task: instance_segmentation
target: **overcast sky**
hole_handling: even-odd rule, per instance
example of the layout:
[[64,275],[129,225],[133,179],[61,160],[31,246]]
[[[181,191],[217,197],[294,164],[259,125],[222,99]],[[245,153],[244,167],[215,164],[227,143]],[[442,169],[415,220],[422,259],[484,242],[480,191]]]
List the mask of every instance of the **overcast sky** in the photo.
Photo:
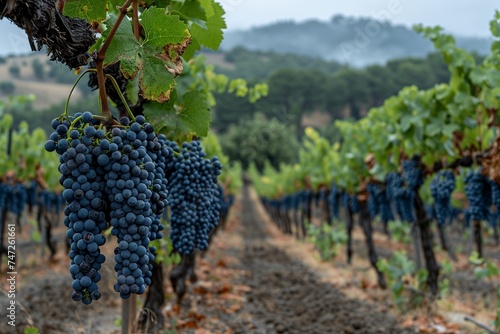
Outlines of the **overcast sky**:
[[365,16],[376,17],[384,13],[388,14],[390,21],[410,26],[416,23],[422,23],[426,25],[442,25],[447,31],[465,36],[489,36],[488,22],[494,17],[495,9],[500,10],[500,2],[496,0],[305,0],[219,0],[227,12],[226,17],[229,29],[243,29],[280,20],[292,20],[301,21],[313,18],[328,20],[337,13],[352,16]]
[[[226,18],[229,29],[244,29],[283,20],[289,20],[302,21],[314,18],[328,21],[333,16],[339,14],[354,16],[384,17],[393,22],[410,26],[416,23],[423,23],[427,25],[442,25],[448,32],[465,36],[489,36],[488,23],[493,16],[496,9],[500,9],[500,2],[496,0],[341,0],[218,0],[226,10]],[[26,34],[15,27],[7,20],[0,20],[0,55],[12,53],[26,53],[30,52]]]

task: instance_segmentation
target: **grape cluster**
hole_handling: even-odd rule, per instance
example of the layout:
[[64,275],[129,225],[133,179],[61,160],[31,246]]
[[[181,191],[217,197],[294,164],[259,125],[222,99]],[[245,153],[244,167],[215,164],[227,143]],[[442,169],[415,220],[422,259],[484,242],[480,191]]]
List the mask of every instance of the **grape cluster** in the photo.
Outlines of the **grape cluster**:
[[404,179],[407,188],[411,191],[415,192],[423,185],[424,181],[423,173],[420,167],[419,157],[415,157],[409,160],[404,160],[402,164],[403,171],[402,175]]
[[[103,172],[95,168],[98,155],[98,141],[104,138],[105,134],[103,130],[96,130],[92,124],[93,116],[89,111],[84,113],[77,113],[74,117],[62,122],[55,120],[51,123],[55,131],[45,145],[47,151],[57,151],[60,155],[59,173],[61,173],[60,182],[64,189],[62,195],[67,205],[64,210],[65,216],[64,223],[68,228],[66,235],[71,242],[69,257],[71,262],[69,271],[73,279],[72,288],[73,288],[72,299],[76,301],[81,301],[87,305],[101,297],[97,284],[101,278],[99,271],[105,259],[99,248],[105,243],[106,239],[101,233],[107,228],[106,215],[107,204],[104,200],[104,191]],[[70,125],[74,126],[70,131]]]
[[301,193],[299,192],[297,192],[291,195],[292,198],[291,201],[291,205],[292,209],[297,210],[300,208],[300,201]]
[[0,208],[2,212],[5,205],[5,198],[7,197],[6,190],[6,185],[4,184],[0,181]]
[[493,180],[489,179],[488,178],[488,182],[490,186],[491,192],[492,197],[491,198],[492,203],[496,208],[497,212],[500,211],[500,184],[499,184]]
[[340,193],[337,187],[333,184],[332,184],[330,188],[330,192],[328,196],[329,206],[333,216],[334,217],[338,219],[339,217],[339,201]]
[[62,203],[64,202],[62,196],[47,190],[41,190],[39,198],[37,195],[38,186],[36,181],[32,180],[28,186],[20,182],[11,184],[11,183],[4,184],[0,182],[0,209],[3,209],[6,205],[8,211],[20,216],[27,205],[33,206],[43,204],[47,211],[51,211],[60,212]]
[[[115,268],[118,278],[114,286],[115,291],[120,293],[121,298],[126,299],[132,294],[143,294],[147,285],[151,284],[152,266],[154,259],[154,249],[150,249],[149,245],[153,232],[155,238],[159,228],[159,221],[156,215],[163,213],[162,209],[166,206],[166,181],[164,173],[158,173],[155,161],[161,153],[163,146],[157,139],[152,126],[146,123],[143,116],[138,116],[135,122],[130,123],[126,118],[121,120],[124,129],[116,128],[112,130],[110,140],[101,140],[101,152],[97,159],[99,165],[104,171],[105,190],[110,208],[110,221],[112,228],[111,234],[117,237],[118,245],[115,249]],[[162,193],[161,184],[165,186]]]
[[[152,189],[152,210],[156,217],[152,222],[150,239],[153,240],[162,239],[164,227],[161,223],[161,219],[165,212],[168,205],[168,182],[166,178],[166,169],[167,163],[173,159],[174,155],[174,150],[170,147],[169,142],[165,136],[161,134],[158,137],[158,142],[161,146],[148,144],[148,154],[155,163],[155,170],[153,171],[155,179],[154,178]],[[149,127],[145,127],[146,132],[151,131]]]
[[47,212],[51,212],[52,211],[57,213],[60,212],[62,205],[64,202],[64,198],[60,195],[54,192],[49,191],[44,189],[40,193],[40,204],[42,204]]
[[27,188],[27,204],[31,206],[33,206],[37,204],[37,193],[38,185],[36,181],[34,180],[32,180]]
[[[227,201],[222,186],[218,185],[219,198],[220,210],[220,216],[222,217],[226,217],[228,213],[229,209],[229,201]],[[290,195],[292,204],[294,199],[292,195],[291,197]]]
[[313,194],[312,190],[308,189],[302,192],[301,200],[302,204],[302,209],[309,212],[312,199]]
[[281,200],[281,202],[285,211],[288,211],[293,208],[293,196],[291,195],[285,195]]
[[371,217],[374,218],[380,213],[380,208],[381,210],[380,203],[381,197],[382,187],[380,184],[371,182],[367,186],[367,190],[369,194],[367,206],[368,206],[368,210]]
[[19,217],[24,209],[28,199],[28,192],[26,187],[21,183],[4,183],[6,184],[0,182],[0,209],[4,210],[5,206],[8,211],[13,213]]
[[383,223],[386,224],[390,221],[394,220],[393,211],[392,213],[391,203],[385,187],[381,184],[372,182],[367,185],[367,190],[369,194],[368,203],[368,209],[371,216],[373,218],[380,214]]
[[218,225],[220,211],[219,192],[217,184],[217,178],[223,168],[217,157],[210,159],[206,158],[199,141],[188,142],[182,143],[182,149],[174,142],[169,143],[170,147],[175,153],[173,159],[167,163],[167,172],[170,176],[168,186],[171,214],[170,218],[171,226],[170,236],[175,249],[181,254],[189,254],[196,248],[203,250],[207,249],[211,231]]
[[51,123],[55,131],[45,145],[46,151],[55,151],[60,154],[59,170],[61,174],[60,182],[64,189],[63,197],[67,205],[65,211],[65,224],[68,228],[67,235],[71,242],[71,251],[69,255],[71,261],[70,272],[73,278],[73,299],[88,304],[93,300],[99,299],[100,293],[96,285],[100,278],[99,270],[105,259],[98,248],[105,243],[105,238],[101,233],[108,228],[108,220],[112,227],[111,234],[117,237],[118,245],[115,249],[115,270],[117,274],[117,281],[114,287],[123,299],[129,298],[131,294],[142,294],[151,282],[153,260],[156,249],[149,246],[151,240],[162,238],[163,227],[160,220],[168,203],[167,198],[167,181],[165,173],[166,165],[172,161],[173,152],[164,136],[156,136],[154,129],[141,115],[131,122],[127,117],[120,119],[120,126],[113,127],[110,131],[105,131],[98,120],[88,111],[65,119],[56,119]]
[[490,226],[494,228],[494,227],[498,225],[498,219],[500,208],[500,184],[499,184],[493,180],[489,179],[488,180],[490,186],[491,192],[492,197],[491,198],[492,204],[495,206],[496,210],[495,212],[490,212],[489,220]]
[[443,226],[446,224],[446,220],[451,217],[451,205],[450,201],[451,195],[455,188],[455,178],[452,172],[448,170],[444,171],[440,171],[434,178],[431,182],[430,187],[431,194],[434,200],[435,214],[437,221],[439,226]]
[[384,224],[386,224],[390,221],[394,221],[394,216],[390,201],[387,194],[387,187],[384,187],[381,192],[379,202],[381,219]]
[[13,213],[18,217],[21,215],[26,205],[28,196],[26,187],[21,183],[16,183],[7,187],[7,195],[9,199],[8,202],[8,210]]
[[469,212],[471,220],[487,220],[489,215],[489,208],[492,203],[492,188],[486,177],[482,175],[480,170],[476,171],[471,170],[465,178],[465,189],[469,204]]
[[343,204],[344,207],[351,210],[352,214],[356,214],[359,213],[360,209],[358,200],[356,195],[350,195],[346,192],[345,191],[342,195],[341,200]]
[[[413,205],[414,197],[415,192],[405,185],[405,178],[401,174],[397,173],[392,173],[388,179],[388,183],[387,184],[390,189],[390,193],[393,199],[396,210],[401,220],[405,221],[410,223],[415,221],[415,217],[413,209]],[[413,179],[408,173],[407,178]]]

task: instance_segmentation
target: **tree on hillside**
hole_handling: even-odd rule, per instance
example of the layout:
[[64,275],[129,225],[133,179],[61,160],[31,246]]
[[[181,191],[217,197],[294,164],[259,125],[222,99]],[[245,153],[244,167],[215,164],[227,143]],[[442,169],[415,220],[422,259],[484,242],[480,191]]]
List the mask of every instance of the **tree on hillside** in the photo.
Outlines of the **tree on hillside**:
[[387,97],[392,95],[398,92],[401,87],[397,85],[395,77],[396,73],[391,72],[388,67],[384,66],[377,65],[373,65],[366,68],[367,79],[366,83],[369,89],[370,93],[371,106],[378,106],[382,105],[384,101]]
[[295,126],[297,137],[302,134],[302,116],[307,113],[322,108],[325,103],[325,85],[326,77],[323,73],[316,71],[296,70],[286,69],[275,72],[269,79],[269,86],[270,88],[268,97],[261,100],[258,105],[260,110],[264,110],[267,115],[277,118],[282,122],[286,124]]
[[[219,95],[223,102],[218,104],[213,126],[220,131],[226,131],[228,127],[242,119],[249,119],[257,110],[272,118],[276,118],[285,124],[295,126],[300,137],[301,131],[299,125],[303,113],[317,110],[327,112],[335,119],[350,117],[356,118],[371,107],[380,106],[384,100],[398,93],[404,86],[415,85],[422,89],[431,87],[436,84],[449,81],[449,71],[441,54],[433,53],[424,58],[406,58],[393,60],[384,65],[374,65],[361,69],[345,67],[338,71],[334,68],[336,63],[317,62],[311,58],[294,55],[286,55],[281,58],[282,63],[278,66],[275,58],[276,54],[269,52],[248,51],[240,47],[233,52],[226,54],[226,59],[235,65],[231,75],[245,76],[249,73],[265,72],[269,78],[270,94],[254,105],[247,101],[229,94]],[[476,60],[480,60],[480,56],[475,56]]]
[[214,115],[214,121],[211,126],[218,131],[223,132],[227,131],[231,125],[236,124],[240,121],[252,118],[255,112],[256,105],[245,98],[239,97],[231,93],[225,92],[214,95],[218,103],[215,108]]
[[228,155],[231,161],[239,161],[245,169],[253,162],[259,170],[262,170],[266,161],[269,161],[273,167],[278,168],[281,163],[291,163],[295,161],[298,155],[299,145],[295,137],[290,135],[290,128],[286,126],[276,119],[268,119],[263,114],[257,113],[253,119],[245,120],[236,125],[231,126],[228,132],[221,139],[221,143],[224,153]]
[[41,63],[39,59],[34,59],[32,62],[32,66],[34,73],[35,77],[38,79],[43,79],[45,75],[44,67],[42,63]]
[[0,83],[0,92],[4,93],[5,94],[13,94],[16,88],[15,84],[9,81],[3,81],[1,82]]
[[20,69],[17,65],[13,65],[9,67],[9,73],[13,76],[17,78],[20,77]]
[[[344,85],[343,89],[341,92],[350,111],[349,116],[350,116],[356,119],[361,117],[361,108],[366,108],[370,101],[370,90],[367,84],[368,80],[368,76],[367,71],[350,69],[346,68],[336,73],[333,77],[333,87],[328,87],[328,97],[337,100],[337,97],[333,96],[340,93],[333,88],[338,88],[338,82]],[[337,85],[334,81],[338,81]]]

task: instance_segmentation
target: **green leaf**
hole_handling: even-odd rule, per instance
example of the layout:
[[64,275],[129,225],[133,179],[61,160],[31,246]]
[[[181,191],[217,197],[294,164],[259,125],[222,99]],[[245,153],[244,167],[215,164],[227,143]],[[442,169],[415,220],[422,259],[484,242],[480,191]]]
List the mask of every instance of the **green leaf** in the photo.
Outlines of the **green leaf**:
[[207,136],[211,120],[211,115],[206,95],[199,91],[191,91],[183,95],[182,100],[182,104],[178,106],[174,106],[170,103],[152,103],[147,106],[144,112],[147,119],[154,125],[158,132],[167,135],[168,138],[179,142],[184,141],[190,141],[193,136],[200,137]]
[[471,79],[475,84],[480,85],[484,82],[488,80],[488,74],[485,69],[478,67],[476,67],[471,71],[470,76]]
[[207,17],[206,12],[198,0],[188,0],[183,2],[174,2],[169,6],[169,10],[173,10],[181,12],[185,17],[189,18],[190,21],[199,26],[207,30]]
[[455,151],[454,153],[454,148],[453,143],[450,139],[443,144],[443,146],[449,156],[452,157],[456,156]]
[[223,15],[225,14],[224,10],[221,5],[213,0],[199,0],[205,9],[207,18],[206,27],[205,29],[199,25],[193,25],[190,31],[194,39],[198,41],[198,43],[210,49],[217,50],[223,39],[223,30],[227,28]]
[[408,131],[411,127],[412,123],[412,115],[408,114],[406,114],[402,116],[400,121],[401,127],[402,132],[404,133]]
[[[161,102],[168,101],[175,82],[174,78],[182,72],[182,64],[181,55],[187,47],[190,40],[190,35],[186,24],[181,21],[177,16],[167,15],[162,8],[151,7],[143,12],[141,16],[141,21],[145,34],[145,39],[140,44],[134,37],[130,21],[126,19],[121,23],[112,42],[106,54],[105,65],[111,64],[120,61],[120,68],[125,77],[130,80],[138,77],[141,94],[145,99]],[[116,21],[115,17],[108,19],[111,27]],[[106,30],[103,36],[107,37],[110,30]]]
[[430,137],[433,137],[440,133],[442,128],[443,124],[442,122],[434,121],[432,123],[428,124],[427,125],[425,128],[425,134]]
[[500,22],[498,18],[498,10],[496,13],[496,16],[494,20],[490,21],[490,30],[493,36],[498,37],[496,38],[500,37]]
[[126,95],[128,99],[132,105],[136,105],[138,101],[139,97],[139,86],[138,77],[135,78],[127,82],[126,91]]
[[375,164],[373,168],[371,168],[369,172],[378,180],[381,181],[385,180],[386,171],[378,164]]
[[464,125],[469,128],[475,128],[477,125],[477,120],[473,118],[468,117],[464,119]]
[[95,21],[100,23],[106,19],[106,13],[108,0],[67,0],[64,6],[63,13],[65,16],[83,18],[90,22]]
[[442,127],[442,132],[446,137],[450,138],[453,137],[453,133],[456,131],[460,130],[460,127],[456,124],[447,124]]
[[191,43],[186,50],[183,55],[184,60],[187,61],[188,61],[194,57],[196,51],[200,50],[201,48],[201,46],[197,39],[193,39]]

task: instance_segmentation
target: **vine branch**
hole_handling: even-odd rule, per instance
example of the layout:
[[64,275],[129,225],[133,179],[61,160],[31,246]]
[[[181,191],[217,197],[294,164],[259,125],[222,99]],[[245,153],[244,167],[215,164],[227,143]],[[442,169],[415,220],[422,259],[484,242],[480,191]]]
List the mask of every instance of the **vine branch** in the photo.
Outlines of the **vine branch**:
[[0,19],[7,18],[20,28],[24,30],[27,34],[32,51],[39,51],[45,46],[51,61],[59,61],[74,69],[87,64],[89,59],[87,52],[95,42],[96,38],[91,26],[87,21],[79,18],[72,18],[62,15],[57,6],[55,0],[25,0],[21,1],[9,0],[0,0]]
[[105,85],[104,67],[103,65],[105,58],[106,53],[124,17],[127,15],[128,9],[133,0],[127,0],[121,8],[119,15],[109,34],[97,55],[96,64],[97,75],[98,81],[99,91],[99,95],[102,107],[102,115],[111,120],[111,114],[108,103]]
[[138,42],[140,39],[140,24],[138,15],[139,13],[138,4],[138,0],[133,0],[132,4],[133,10],[132,19],[133,17],[133,27],[134,35]]

